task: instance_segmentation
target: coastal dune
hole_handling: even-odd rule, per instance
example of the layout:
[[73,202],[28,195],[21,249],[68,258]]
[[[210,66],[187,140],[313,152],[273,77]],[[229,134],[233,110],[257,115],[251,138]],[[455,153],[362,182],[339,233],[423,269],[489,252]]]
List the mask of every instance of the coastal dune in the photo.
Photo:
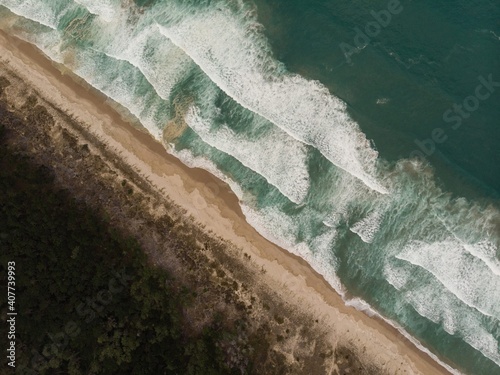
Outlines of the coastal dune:
[[[445,368],[424,352],[395,328],[376,316],[372,317],[347,305],[329,284],[302,259],[268,241],[246,222],[237,197],[223,181],[200,168],[189,168],[167,152],[164,146],[147,133],[133,117],[111,100],[44,56],[37,48],[2,31],[0,37],[0,64],[3,70],[10,72],[20,78],[48,103],[76,119],[85,126],[87,131],[107,146],[121,161],[130,166],[159,192],[174,202],[198,225],[213,236],[230,242],[251,258],[251,262],[239,263],[258,276],[259,283],[273,290],[286,305],[315,318],[327,341],[334,347],[340,345],[354,348],[358,356],[384,373],[391,374],[445,374],[455,370],[450,367]],[[332,365],[329,373],[344,373],[337,367]],[[154,259],[155,263],[162,264],[161,259]]]

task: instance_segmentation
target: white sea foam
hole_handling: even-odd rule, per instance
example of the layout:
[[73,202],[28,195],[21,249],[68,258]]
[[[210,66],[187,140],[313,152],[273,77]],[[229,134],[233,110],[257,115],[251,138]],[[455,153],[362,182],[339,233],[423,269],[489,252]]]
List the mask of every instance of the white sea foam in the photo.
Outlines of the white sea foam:
[[371,317],[380,316],[368,303],[360,298],[355,298],[349,299],[345,301],[345,304],[354,308],[359,311],[363,312],[367,315]]
[[59,14],[57,10],[64,7],[67,1],[61,0],[54,0],[51,6],[41,1],[35,0],[0,0],[0,4],[8,8],[12,12],[18,15],[36,22],[52,29],[56,29],[59,22]]
[[474,245],[464,244],[464,249],[472,255],[476,257],[485,263],[495,275],[500,276],[500,261],[497,257],[497,248],[492,242],[488,241],[482,241]]
[[126,61],[138,68],[154,88],[160,97],[167,101],[171,99],[172,90],[190,71],[195,65],[189,56],[176,46],[168,39],[161,35],[155,25],[143,25],[132,28],[127,24],[127,18],[123,16],[111,24],[102,26],[102,31],[95,36],[96,42],[96,48],[117,59]]
[[335,199],[336,202],[340,202],[340,204],[336,206],[334,211],[330,212],[322,221],[324,225],[334,228],[335,227],[343,220],[347,219],[347,205],[348,199]]
[[398,290],[401,290],[408,282],[411,278],[411,270],[408,268],[391,266],[393,265],[389,262],[386,262],[384,272],[386,279],[392,286]]
[[373,240],[378,231],[382,221],[383,217],[382,213],[378,211],[374,211],[361,220],[354,224],[350,229],[354,233],[358,235],[365,243],[369,243],[373,242]]
[[160,31],[188,54],[216,84],[241,105],[266,118],[295,138],[320,150],[323,155],[335,165],[360,179],[372,189],[384,194],[388,192],[376,179],[375,165],[377,154],[357,125],[347,114],[345,104],[340,100],[330,95],[327,89],[318,82],[308,81],[298,75],[283,72],[279,65],[268,56],[269,48],[260,34],[254,31],[259,25],[251,18],[238,16],[224,9],[218,9],[193,15],[175,24],[160,21]]
[[494,274],[486,264],[478,258],[471,256],[461,243],[454,240],[431,243],[430,244],[418,241],[411,242],[395,257],[421,267],[432,274],[452,293],[466,304],[475,308],[483,314],[500,320],[500,295],[490,293],[491,290],[500,290],[500,277]]
[[211,130],[208,122],[201,118],[198,110],[193,105],[188,111],[185,117],[186,123],[208,144],[234,157],[246,166],[262,176],[293,202],[299,204],[306,197],[309,187],[309,179],[306,167],[307,149],[300,143],[295,141],[284,134],[278,129],[274,128],[257,139],[246,139],[237,135],[227,126],[222,126],[215,130]]
[[[460,237],[440,215],[434,213],[434,215],[444,226],[448,231],[464,248],[468,252],[475,257],[481,260],[495,275],[500,276],[500,261],[497,256],[497,248],[494,243],[488,240],[484,240],[480,241],[473,245],[469,244]],[[496,211],[493,215],[498,214]]]
[[460,335],[463,340],[494,362],[500,365],[500,354],[497,341],[484,325],[480,317],[475,309],[465,304],[445,287],[442,283],[431,275],[431,279],[422,279],[419,283],[415,283],[416,266],[406,263],[406,266],[399,266],[389,261],[385,263],[384,274],[389,282],[405,295],[404,301],[411,304],[420,315],[443,327],[451,335]]
[[97,1],[91,0],[73,0],[77,3],[83,6],[91,13],[100,17],[107,22],[112,22],[118,17],[119,11],[117,10],[117,6],[116,1],[110,0],[101,0]]

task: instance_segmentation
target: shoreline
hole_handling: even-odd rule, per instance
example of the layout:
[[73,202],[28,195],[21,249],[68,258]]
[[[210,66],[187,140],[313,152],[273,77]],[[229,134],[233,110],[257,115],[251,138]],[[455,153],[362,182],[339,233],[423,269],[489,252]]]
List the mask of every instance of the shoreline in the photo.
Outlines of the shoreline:
[[[39,90],[54,88],[59,93],[39,93],[57,106],[92,125],[92,130],[109,145],[123,156],[124,161],[138,170],[171,199],[186,210],[186,216],[192,216],[209,230],[251,254],[253,259],[267,271],[266,277],[274,280],[274,284],[287,288],[286,292],[300,304],[303,300],[315,307],[317,314],[325,316],[336,328],[336,334],[356,338],[355,333],[370,337],[369,344],[373,348],[367,348],[370,357],[381,348],[393,352],[378,353],[387,356],[383,362],[393,362],[405,359],[413,373],[431,374],[448,373],[445,369],[382,318],[372,317],[347,305],[330,284],[305,261],[265,239],[246,221],[235,194],[230,190],[229,186],[207,171],[197,168],[190,168],[168,153],[163,146],[150,135],[133,126],[108,104],[110,100],[95,89],[81,85],[68,74],[61,73],[35,46],[8,35],[0,31],[0,48],[12,54],[10,64],[18,64],[16,68],[30,74],[30,83]],[[347,326],[358,331],[348,335],[349,329],[339,326]],[[69,102],[64,109],[64,101]]]

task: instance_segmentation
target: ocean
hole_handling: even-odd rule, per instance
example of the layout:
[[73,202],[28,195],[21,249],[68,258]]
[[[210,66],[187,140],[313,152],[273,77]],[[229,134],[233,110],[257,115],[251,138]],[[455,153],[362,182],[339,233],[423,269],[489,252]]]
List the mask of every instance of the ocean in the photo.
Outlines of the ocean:
[[373,315],[380,315],[453,372],[483,375],[500,374],[500,75],[500,2],[492,0],[459,1],[269,0],[135,0],[0,0],[0,27],[38,46],[46,54],[122,106],[174,155],[187,165],[206,169],[228,183],[238,197],[247,221],[267,238],[306,260],[342,295],[346,303]]

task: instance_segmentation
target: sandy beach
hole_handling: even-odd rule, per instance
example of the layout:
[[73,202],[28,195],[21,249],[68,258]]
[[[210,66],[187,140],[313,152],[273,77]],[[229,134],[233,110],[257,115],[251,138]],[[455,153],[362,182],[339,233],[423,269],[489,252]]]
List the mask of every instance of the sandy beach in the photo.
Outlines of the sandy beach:
[[[445,374],[449,372],[382,319],[370,316],[344,304],[343,300],[329,284],[303,260],[267,240],[248,224],[239,206],[237,197],[224,182],[204,170],[187,167],[165,150],[164,146],[143,130],[125,114],[119,114],[116,106],[102,94],[77,79],[50,61],[33,46],[3,32],[0,35],[0,63],[14,72],[38,92],[41,97],[66,113],[87,124],[90,131],[161,192],[185,210],[185,216],[190,216],[206,230],[230,242],[252,257],[252,269],[263,270],[260,275],[261,282],[276,291],[287,304],[315,316],[332,343],[348,343],[358,348],[368,361],[389,374]],[[336,369],[332,368],[330,373],[335,373]]]

